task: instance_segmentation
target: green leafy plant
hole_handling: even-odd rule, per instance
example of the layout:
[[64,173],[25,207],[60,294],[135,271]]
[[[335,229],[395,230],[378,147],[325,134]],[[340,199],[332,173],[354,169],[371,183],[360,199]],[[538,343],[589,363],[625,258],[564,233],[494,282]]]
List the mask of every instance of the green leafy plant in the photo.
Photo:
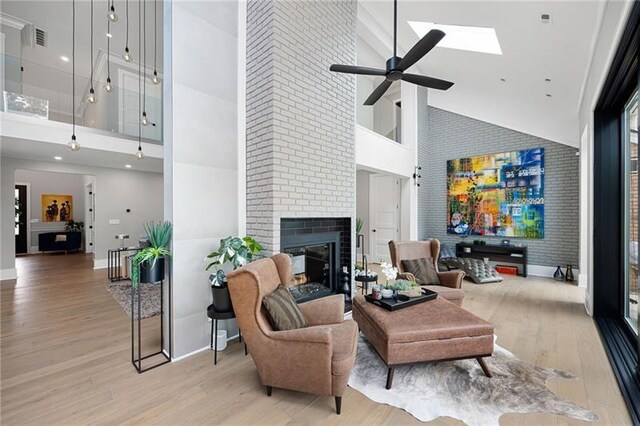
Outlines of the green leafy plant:
[[363,228],[363,220],[360,218],[356,218],[356,235],[357,235],[361,234],[361,232]]
[[172,235],[172,224],[168,221],[162,222],[150,222],[145,224],[144,228],[149,241],[150,246],[145,248],[137,253],[132,260],[132,265],[131,278],[134,288],[139,284],[139,274],[140,264],[145,262],[148,263],[150,268],[154,267],[158,259],[164,257],[170,257],[171,253],[169,246]]
[[81,231],[84,227],[84,222],[80,221],[69,220],[65,222],[65,228],[64,226],[65,231],[70,232],[76,232]]
[[402,279],[398,279],[390,282],[387,284],[383,285],[383,289],[384,288],[390,289],[396,291],[402,291],[411,290],[419,286],[415,281],[411,281]]
[[242,238],[230,236],[220,240],[220,245],[217,251],[212,252],[206,257],[212,261],[204,268],[208,271],[212,267],[217,266],[215,285],[221,285],[227,280],[224,272],[221,268],[229,262],[234,270],[244,265],[252,260],[254,256],[262,251],[262,247],[254,238],[247,236]]

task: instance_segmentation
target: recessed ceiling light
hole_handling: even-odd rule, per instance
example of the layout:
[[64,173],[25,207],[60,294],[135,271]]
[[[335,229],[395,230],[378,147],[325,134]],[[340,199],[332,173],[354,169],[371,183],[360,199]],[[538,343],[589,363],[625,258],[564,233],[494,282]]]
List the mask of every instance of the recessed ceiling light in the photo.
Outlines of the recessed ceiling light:
[[60,56],[60,59],[64,62],[69,62],[69,58],[66,56]]
[[133,167],[129,164],[125,164],[125,168],[130,168]]
[[106,35],[106,37],[111,38],[114,36],[112,34],[107,32]]
[[62,157],[58,156],[54,156],[54,159],[59,161],[62,160]]
[[446,33],[446,36],[439,42],[438,47],[448,48],[462,50],[493,54],[502,55],[502,51],[494,28],[438,24],[427,22],[407,21],[416,34],[421,38],[433,29],[439,29]]

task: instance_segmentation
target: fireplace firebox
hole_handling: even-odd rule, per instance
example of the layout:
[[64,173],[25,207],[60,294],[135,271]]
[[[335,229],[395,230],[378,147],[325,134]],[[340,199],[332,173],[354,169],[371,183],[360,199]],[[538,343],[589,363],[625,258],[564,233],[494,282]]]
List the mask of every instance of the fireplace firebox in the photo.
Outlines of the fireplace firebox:
[[286,253],[292,256],[293,264],[294,285],[290,287],[291,293],[299,303],[337,293],[342,293],[340,274],[343,266],[350,265],[342,260],[345,254],[344,241],[348,239],[348,252],[350,258],[350,219],[346,219],[282,219],[281,252]]

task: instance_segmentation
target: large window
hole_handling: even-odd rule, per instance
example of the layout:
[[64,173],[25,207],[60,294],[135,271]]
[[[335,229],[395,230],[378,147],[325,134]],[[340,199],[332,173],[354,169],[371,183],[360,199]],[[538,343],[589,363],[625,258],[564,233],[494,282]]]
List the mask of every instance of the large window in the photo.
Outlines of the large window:
[[623,121],[623,131],[625,154],[625,229],[624,236],[626,240],[625,246],[627,251],[625,258],[626,267],[625,274],[625,286],[623,294],[624,299],[623,304],[625,322],[629,324],[634,332],[638,335],[638,305],[639,301],[638,246],[640,240],[639,233],[639,218],[638,214],[639,208],[638,163],[638,91],[625,106]]

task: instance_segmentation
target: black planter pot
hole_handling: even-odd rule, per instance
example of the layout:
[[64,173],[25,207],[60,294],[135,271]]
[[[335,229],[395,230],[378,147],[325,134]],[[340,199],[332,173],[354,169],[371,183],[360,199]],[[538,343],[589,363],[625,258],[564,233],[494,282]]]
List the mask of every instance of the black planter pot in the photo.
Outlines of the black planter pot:
[[229,290],[226,282],[219,286],[211,286],[211,288],[213,299],[213,306],[216,312],[223,313],[232,312],[233,310],[230,297]]
[[161,257],[156,260],[155,264],[153,264],[153,261],[149,261],[140,263],[139,268],[139,283],[155,283],[164,280],[165,276],[165,257]]

